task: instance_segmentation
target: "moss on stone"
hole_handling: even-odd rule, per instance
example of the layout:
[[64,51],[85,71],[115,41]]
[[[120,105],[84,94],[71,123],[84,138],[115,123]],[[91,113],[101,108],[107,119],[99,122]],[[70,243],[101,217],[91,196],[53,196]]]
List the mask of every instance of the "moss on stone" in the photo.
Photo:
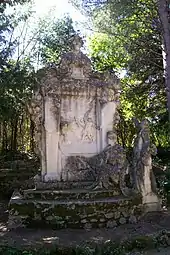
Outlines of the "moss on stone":
[[30,216],[30,217],[34,218],[34,210],[35,208],[33,203],[28,203],[16,204],[18,203],[14,204],[14,203],[9,206],[9,210],[13,210],[13,213],[17,213],[16,212],[20,215],[26,216]]
[[[27,216],[27,220],[25,224],[30,225],[36,226],[35,222],[42,225],[42,227],[45,225],[49,225],[56,229],[59,228],[86,228],[85,225],[90,224],[91,227],[100,228],[101,226],[105,227],[109,227],[117,225],[124,224],[129,221],[131,215],[135,221],[142,212],[141,204],[137,204],[136,198],[126,198],[121,197],[114,199],[91,200],[93,199],[79,200],[68,201],[63,200],[60,204],[60,200],[30,200],[26,200],[22,199],[18,201],[13,200],[9,207],[11,218],[21,216]],[[112,224],[108,222],[116,222],[116,224]],[[46,194],[43,191],[42,194]],[[36,194],[40,194],[39,192]],[[104,191],[104,195],[106,194]],[[34,224],[30,223],[33,222]],[[65,203],[62,202],[65,201]]]

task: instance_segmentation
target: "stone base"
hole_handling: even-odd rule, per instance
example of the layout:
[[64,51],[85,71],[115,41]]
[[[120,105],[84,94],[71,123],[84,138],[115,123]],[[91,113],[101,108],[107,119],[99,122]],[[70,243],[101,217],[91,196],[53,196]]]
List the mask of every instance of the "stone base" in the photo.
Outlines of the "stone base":
[[153,193],[151,193],[146,196],[144,196],[143,201],[143,205],[144,211],[145,213],[149,212],[160,211],[162,210],[161,203],[161,199],[158,197],[159,196]]
[[113,197],[113,191],[97,191],[77,190],[67,190],[63,191],[59,190],[24,190],[22,197],[18,194],[13,194],[9,204],[9,228],[24,227],[52,227],[53,229],[74,228],[80,229],[81,228],[87,229],[96,228],[104,228],[102,227],[112,228],[118,225],[128,223],[135,223],[142,214],[142,205],[141,207],[142,199],[139,197],[125,197],[121,196]]

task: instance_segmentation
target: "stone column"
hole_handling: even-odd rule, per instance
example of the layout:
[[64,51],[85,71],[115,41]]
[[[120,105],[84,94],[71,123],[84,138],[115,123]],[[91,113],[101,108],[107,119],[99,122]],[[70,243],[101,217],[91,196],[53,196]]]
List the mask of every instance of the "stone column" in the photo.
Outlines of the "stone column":
[[45,134],[46,144],[46,174],[44,177],[44,181],[50,181],[55,180],[60,181],[61,175],[61,174],[58,170],[58,150],[59,134],[57,127],[55,116],[53,112],[52,113],[53,104],[52,99],[47,97],[45,101],[45,128],[46,136]]

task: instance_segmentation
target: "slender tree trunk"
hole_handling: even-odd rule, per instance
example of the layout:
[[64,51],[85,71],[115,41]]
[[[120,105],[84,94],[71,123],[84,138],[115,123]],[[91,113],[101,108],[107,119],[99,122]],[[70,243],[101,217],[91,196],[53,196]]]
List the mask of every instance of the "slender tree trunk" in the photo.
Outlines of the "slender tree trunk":
[[19,146],[20,144],[20,149],[22,149],[23,151],[24,145],[24,137],[26,126],[25,128],[24,122],[25,116],[22,112],[22,116],[20,120],[19,130],[20,134],[19,135],[20,139],[20,143]]
[[1,149],[0,154],[2,150],[2,148],[3,134],[3,129],[2,120],[0,123],[0,151]]
[[14,125],[13,140],[13,148],[12,149],[13,151],[17,151],[17,140],[18,126],[18,116],[15,117]]
[[34,152],[34,130],[35,126],[34,128],[34,123],[30,118],[30,148],[31,152]]
[[164,47],[163,46],[164,53],[163,51],[164,63],[165,81],[167,97],[167,103],[169,115],[169,122],[170,120],[170,0],[159,0],[158,3],[158,10],[162,28],[162,35]]
[[14,121],[12,119],[11,124],[11,144],[10,149],[12,152],[13,148],[13,144],[14,130],[14,124],[13,126]]
[[4,121],[3,126],[3,151],[7,151],[8,147],[8,135],[7,134],[8,126],[6,122],[7,121]]

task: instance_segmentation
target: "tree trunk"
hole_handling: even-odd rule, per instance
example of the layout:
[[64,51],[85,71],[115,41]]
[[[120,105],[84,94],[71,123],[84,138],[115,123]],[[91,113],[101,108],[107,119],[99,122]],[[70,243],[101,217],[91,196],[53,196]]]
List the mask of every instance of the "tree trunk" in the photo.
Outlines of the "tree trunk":
[[167,103],[169,115],[169,122],[170,120],[170,21],[170,7],[169,9],[170,4],[170,0],[159,0],[158,3],[158,10],[162,28],[162,35],[164,47],[163,57],[164,57],[164,68],[165,82],[167,97]]
[[34,132],[35,126],[34,128],[34,123],[30,118],[30,148],[31,152],[34,152]]
[[19,139],[20,143],[19,145],[21,150],[25,149],[24,148],[24,138],[25,132],[26,126],[25,128],[24,121],[25,117],[24,113],[22,113],[22,117],[21,117],[19,126],[19,130],[20,134],[19,132],[20,141]]
[[5,120],[3,122],[3,135],[2,150],[4,152],[6,152],[8,147],[8,143],[7,130],[7,124]]
[[17,140],[18,126],[18,116],[16,116],[15,119],[14,123],[13,138],[13,144],[12,151],[15,151],[13,152],[17,151]]

